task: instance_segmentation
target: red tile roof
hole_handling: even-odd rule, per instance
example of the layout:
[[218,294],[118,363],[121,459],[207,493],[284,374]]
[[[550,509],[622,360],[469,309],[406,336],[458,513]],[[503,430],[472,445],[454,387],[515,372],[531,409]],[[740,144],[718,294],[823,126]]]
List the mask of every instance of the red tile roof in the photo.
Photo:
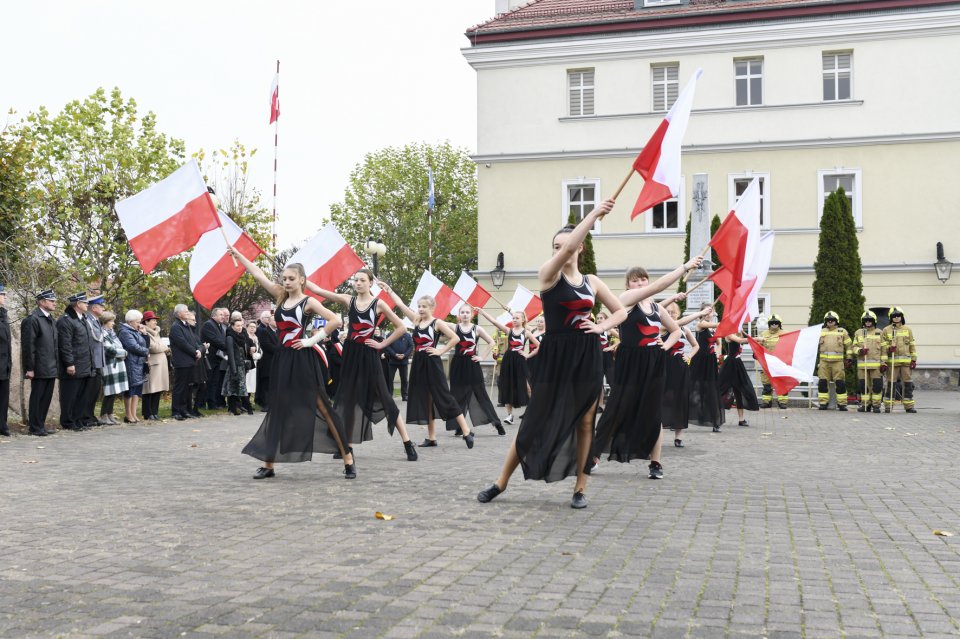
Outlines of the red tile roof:
[[532,0],[526,4],[468,29],[465,35],[475,44],[496,42],[654,29],[681,26],[690,26],[761,20],[788,19],[808,16],[831,15],[860,11],[888,10],[952,4],[960,4],[957,0],[690,0],[685,4],[635,9],[634,0]]

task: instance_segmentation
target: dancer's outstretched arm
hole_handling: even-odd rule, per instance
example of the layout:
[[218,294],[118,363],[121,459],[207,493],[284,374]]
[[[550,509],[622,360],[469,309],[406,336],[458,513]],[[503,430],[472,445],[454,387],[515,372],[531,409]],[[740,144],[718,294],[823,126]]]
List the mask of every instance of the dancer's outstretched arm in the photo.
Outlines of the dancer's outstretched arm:
[[349,308],[351,300],[351,296],[330,291],[322,288],[308,280],[306,285],[306,289],[313,293],[322,297],[340,304],[345,307]]
[[558,279],[563,266],[569,261],[570,257],[576,254],[588,233],[593,227],[595,223],[603,219],[612,209],[615,203],[614,199],[607,199],[601,203],[583,218],[571,232],[558,235],[554,240],[554,255],[544,263],[539,270],[539,279],[541,286],[541,290],[549,289]]

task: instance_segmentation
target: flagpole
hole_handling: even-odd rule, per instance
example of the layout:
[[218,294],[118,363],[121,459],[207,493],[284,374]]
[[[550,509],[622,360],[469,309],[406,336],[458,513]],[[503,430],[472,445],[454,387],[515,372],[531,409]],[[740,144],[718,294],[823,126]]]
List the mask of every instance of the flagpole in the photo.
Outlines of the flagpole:
[[[685,283],[688,279],[690,275],[696,268],[690,268],[684,275],[680,281]],[[707,245],[699,255],[701,257],[705,257],[707,253],[711,248],[709,242]]]
[[[279,116],[274,121],[275,126],[274,149],[274,170],[273,193],[272,237],[271,246],[272,253],[275,255],[277,251],[277,211],[276,207],[277,193],[278,145],[278,138]],[[279,104],[279,72],[280,62],[278,58],[276,65],[276,71],[278,78],[277,87],[278,102]]]
[[632,165],[629,172],[624,178],[617,189],[613,194],[611,199],[616,200],[631,178],[635,171],[634,167]]
[[709,274],[706,276],[691,288],[686,291],[688,298],[690,294],[702,285],[709,279],[711,274]]
[[[432,225],[432,215],[433,209],[428,199],[428,212],[427,210],[428,225],[428,269],[432,274],[433,266],[433,248]],[[432,160],[428,162],[431,179],[432,181]],[[428,192],[428,198],[430,195]]]

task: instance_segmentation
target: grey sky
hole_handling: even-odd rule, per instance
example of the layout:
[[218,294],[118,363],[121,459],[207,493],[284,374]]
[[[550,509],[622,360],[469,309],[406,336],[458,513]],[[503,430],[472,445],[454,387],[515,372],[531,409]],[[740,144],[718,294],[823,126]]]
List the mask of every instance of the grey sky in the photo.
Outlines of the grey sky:
[[161,131],[184,140],[188,150],[226,148],[234,138],[259,150],[252,165],[252,181],[271,206],[274,127],[268,125],[270,86],[278,57],[281,62],[281,102],[278,204],[280,247],[304,240],[320,225],[331,203],[341,200],[351,170],[368,151],[409,142],[446,140],[476,150],[476,76],[459,51],[468,44],[462,32],[494,14],[494,0],[390,0],[295,2],[179,0],[156,2],[60,0],[7,3],[3,9],[4,34],[0,41],[0,108],[18,110],[20,117],[42,105],[57,113],[67,101],[86,97],[99,87],[120,87],[124,95],[136,99],[141,112],[155,111]]

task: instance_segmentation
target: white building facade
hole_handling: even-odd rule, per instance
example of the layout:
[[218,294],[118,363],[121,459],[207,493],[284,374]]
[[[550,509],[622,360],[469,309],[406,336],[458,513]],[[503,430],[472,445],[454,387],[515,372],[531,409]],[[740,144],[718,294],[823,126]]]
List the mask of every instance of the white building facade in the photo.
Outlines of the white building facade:
[[941,283],[934,268],[937,242],[942,242],[947,259],[960,257],[960,205],[953,188],[960,175],[960,75],[954,68],[960,56],[960,2],[885,0],[855,2],[811,0],[731,0],[717,2],[633,0],[540,0],[517,7],[466,33],[472,44],[462,52],[478,75],[479,266],[489,271],[502,251],[507,277],[501,294],[507,298],[518,283],[536,290],[536,270],[549,254],[551,238],[570,213],[581,214],[615,191],[635,158],[693,72],[703,68],[683,149],[681,195],[631,221],[629,214],[643,182],[635,175],[593,237],[599,273],[615,291],[623,290],[623,271],[636,264],[660,274],[682,262],[685,224],[695,205],[693,183],[705,181],[709,215],[724,216],[753,177],[763,181],[763,227],[777,232],[772,270],[761,296],[763,312],[780,314],[788,331],[808,321],[823,199],[840,185],[849,193],[857,226],[867,307],[901,306],[917,338],[921,384],[956,384],[945,371],[960,369],[960,274]]

